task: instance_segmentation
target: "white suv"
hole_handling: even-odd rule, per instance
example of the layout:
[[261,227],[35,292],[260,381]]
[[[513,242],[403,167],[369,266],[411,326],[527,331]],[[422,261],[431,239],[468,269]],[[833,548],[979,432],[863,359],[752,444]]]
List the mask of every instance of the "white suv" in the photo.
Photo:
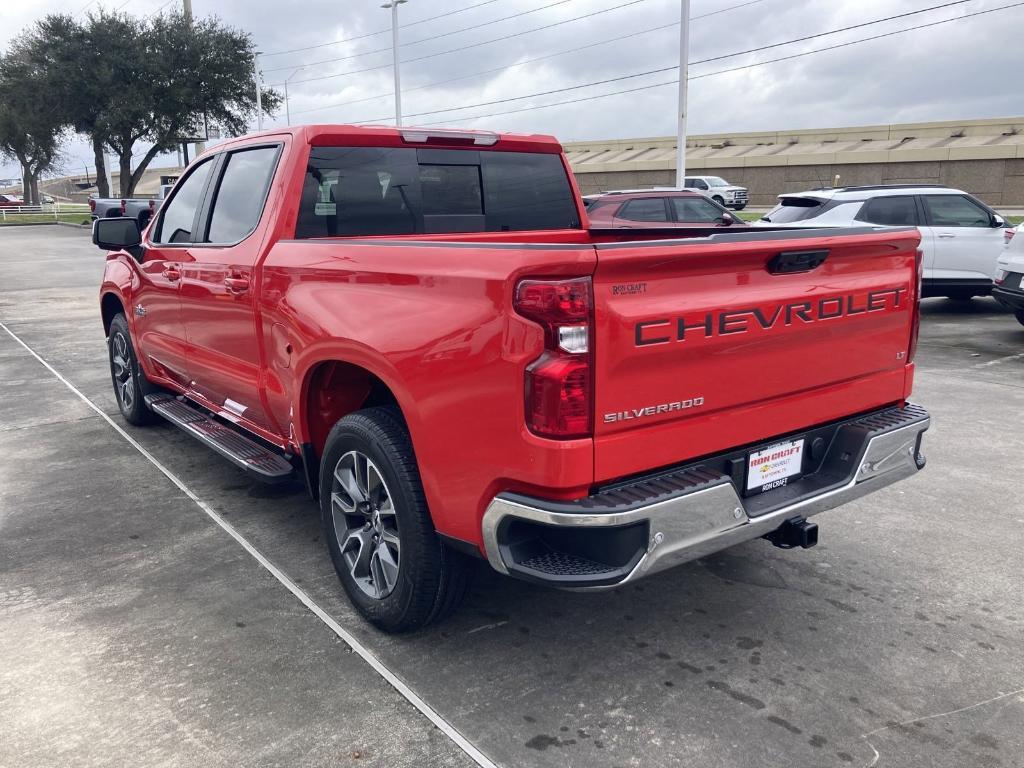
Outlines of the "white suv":
[[714,176],[687,176],[684,180],[684,187],[695,190],[716,202],[720,205],[742,211],[746,206],[748,201],[748,192],[747,188],[732,185],[720,177]]
[[937,185],[881,185],[816,190],[779,196],[779,203],[759,221],[774,226],[815,227],[844,227],[868,224],[918,227],[922,236],[921,247],[923,254],[923,296],[946,296],[955,300],[990,294],[996,270],[996,263],[1012,230],[1003,217],[966,192]]
[[1018,321],[1024,326],[1024,223],[1016,228],[1015,234],[998,260],[994,286],[992,292],[997,301],[1013,311]]

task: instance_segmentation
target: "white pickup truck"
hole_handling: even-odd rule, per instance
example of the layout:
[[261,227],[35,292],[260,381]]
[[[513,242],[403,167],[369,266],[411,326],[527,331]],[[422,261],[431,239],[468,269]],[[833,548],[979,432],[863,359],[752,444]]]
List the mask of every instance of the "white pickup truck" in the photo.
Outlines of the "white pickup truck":
[[730,184],[719,176],[686,176],[684,183],[684,187],[696,190],[720,205],[742,211],[746,206],[748,201],[748,192],[747,188]]

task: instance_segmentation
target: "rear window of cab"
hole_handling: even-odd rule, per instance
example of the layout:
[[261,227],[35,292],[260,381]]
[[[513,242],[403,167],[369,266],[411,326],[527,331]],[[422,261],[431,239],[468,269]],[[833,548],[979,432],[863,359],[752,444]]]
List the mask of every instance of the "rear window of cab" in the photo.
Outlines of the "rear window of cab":
[[311,147],[304,181],[296,230],[296,238],[570,229],[581,227],[575,197],[559,154],[420,148],[322,147]]

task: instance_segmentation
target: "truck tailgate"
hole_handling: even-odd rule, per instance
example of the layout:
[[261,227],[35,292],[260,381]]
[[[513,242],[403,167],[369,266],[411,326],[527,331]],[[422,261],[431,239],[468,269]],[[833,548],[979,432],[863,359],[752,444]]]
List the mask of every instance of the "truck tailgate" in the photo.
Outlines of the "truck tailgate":
[[600,482],[750,444],[903,400],[908,370],[908,352],[917,300],[918,230],[833,230],[741,233],[691,239],[598,244],[598,264],[594,276],[595,330],[595,479]]

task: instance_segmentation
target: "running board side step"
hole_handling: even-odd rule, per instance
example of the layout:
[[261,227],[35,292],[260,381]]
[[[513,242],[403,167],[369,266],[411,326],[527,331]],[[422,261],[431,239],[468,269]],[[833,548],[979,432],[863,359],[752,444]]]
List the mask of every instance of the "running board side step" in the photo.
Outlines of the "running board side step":
[[287,482],[295,478],[294,467],[285,457],[263,446],[232,428],[214,419],[204,412],[166,393],[146,395],[145,400],[150,409],[251,475],[254,479],[271,484]]

